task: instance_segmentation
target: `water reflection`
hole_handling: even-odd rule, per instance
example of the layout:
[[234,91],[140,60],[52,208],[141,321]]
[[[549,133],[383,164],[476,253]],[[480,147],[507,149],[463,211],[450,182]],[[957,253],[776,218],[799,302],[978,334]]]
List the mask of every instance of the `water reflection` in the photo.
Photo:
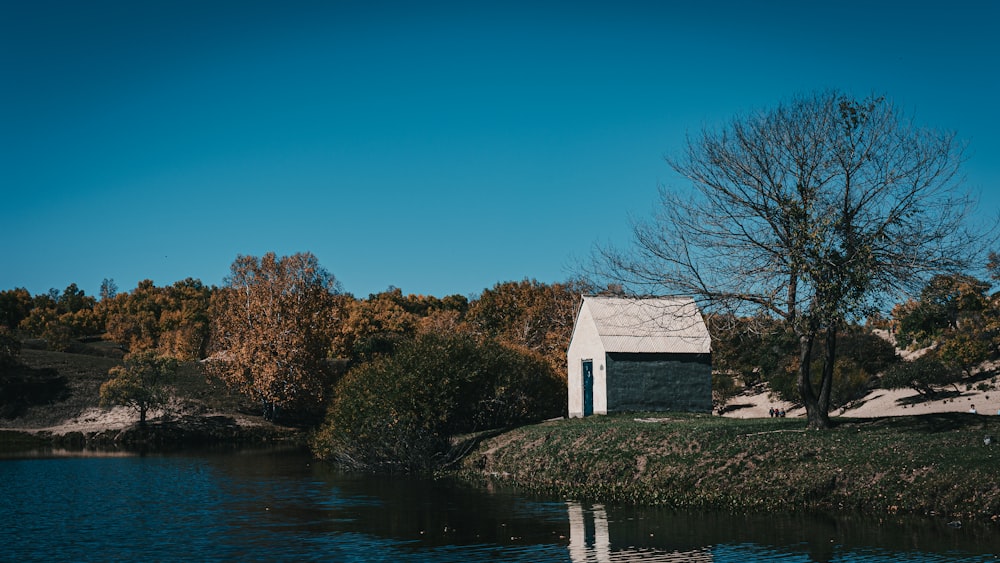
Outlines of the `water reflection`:
[[607,512],[604,506],[599,504],[585,510],[580,502],[568,502],[567,506],[570,534],[569,554],[572,563],[607,563],[619,561],[692,562],[698,563],[714,561],[711,553],[706,547],[684,551],[669,551],[652,547],[642,547],[631,545],[612,548],[611,536]]
[[607,517],[602,505],[597,505],[591,510],[585,512],[580,503],[570,502],[568,506],[568,517],[570,529],[569,555],[574,563],[604,562],[610,560],[610,540]]
[[994,527],[970,523],[961,530],[952,529],[941,519],[903,518],[885,519],[848,514],[828,515],[787,514],[737,515],[715,512],[683,511],[637,507],[617,507],[568,501],[566,508],[570,530],[569,555],[573,563],[599,563],[623,561],[763,562],[776,561],[827,563],[832,562],[888,562],[892,561],[935,562],[977,562],[1000,561],[1000,543]]
[[521,495],[504,487],[479,488],[441,480],[344,474],[297,451],[237,452],[227,451],[165,456],[20,458],[0,462],[0,560],[79,561],[140,560],[173,561],[529,561],[533,562],[704,561],[886,562],[890,561],[937,562],[996,561],[1000,540],[995,527],[967,524],[960,529],[949,528],[944,521],[921,519],[888,521],[847,515],[809,516],[778,513],[752,516],[592,504]]

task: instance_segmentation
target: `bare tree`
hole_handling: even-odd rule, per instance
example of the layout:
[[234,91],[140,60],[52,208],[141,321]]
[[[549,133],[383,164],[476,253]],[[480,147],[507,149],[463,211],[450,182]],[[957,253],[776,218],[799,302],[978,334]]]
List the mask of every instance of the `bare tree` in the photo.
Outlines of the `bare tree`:
[[[597,272],[638,292],[665,292],[693,295],[704,308],[734,317],[778,318],[796,333],[799,344],[798,386],[811,428],[829,427],[828,416],[837,334],[847,320],[871,313],[903,292],[916,290],[934,273],[961,271],[969,266],[984,240],[968,222],[976,201],[961,188],[962,147],[953,134],[918,127],[883,97],[857,100],[835,90],[797,97],[770,110],[735,118],[727,126],[688,137],[685,151],[667,162],[691,183],[690,190],[661,189],[661,205],[651,220],[634,224],[635,245],[628,250],[597,249]],[[826,339],[826,355],[817,389],[811,369],[814,342],[821,337]]]

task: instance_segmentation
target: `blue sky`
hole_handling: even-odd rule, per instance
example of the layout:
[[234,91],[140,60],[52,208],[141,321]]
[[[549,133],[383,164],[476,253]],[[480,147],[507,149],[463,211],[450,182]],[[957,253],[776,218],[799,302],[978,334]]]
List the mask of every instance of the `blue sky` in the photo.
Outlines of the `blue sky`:
[[395,285],[407,293],[471,295],[498,282],[530,278],[549,283],[568,279],[596,242],[626,244],[632,217],[647,217],[656,203],[658,186],[679,183],[662,157],[680,150],[685,134],[814,90],[837,88],[859,96],[883,93],[925,125],[954,131],[968,143],[967,186],[981,192],[981,214],[994,218],[1000,206],[1000,35],[1000,2],[959,0],[946,2],[627,2],[525,2],[55,1],[0,1],[0,289],[25,287],[34,294],[76,283],[92,296],[106,277],[128,292],[146,277],[163,286],[188,277],[220,285],[236,255],[312,251],[352,294],[363,297]]

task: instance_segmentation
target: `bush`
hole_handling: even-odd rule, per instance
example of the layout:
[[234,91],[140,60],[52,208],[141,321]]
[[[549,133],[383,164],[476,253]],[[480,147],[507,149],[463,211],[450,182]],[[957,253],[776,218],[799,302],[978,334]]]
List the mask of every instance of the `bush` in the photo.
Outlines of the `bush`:
[[[838,408],[847,406],[851,402],[864,396],[869,390],[869,384],[873,378],[862,366],[852,359],[848,358],[838,358],[835,362],[834,375],[831,390],[831,399],[830,404],[831,408]],[[822,370],[822,363],[815,367]]]
[[736,396],[740,389],[737,384],[736,380],[731,374],[713,370],[711,375],[712,387],[713,407],[721,411],[729,400]]
[[[831,388],[830,409],[836,409],[845,406],[866,393],[877,374],[896,364],[899,359],[892,344],[862,328],[851,326],[838,335],[833,379]],[[786,338],[784,350],[786,355],[777,359],[769,369],[767,379],[771,392],[779,398],[793,403],[802,400],[797,386],[799,362],[796,351],[792,346],[792,342]],[[810,365],[813,387],[818,391],[822,372],[825,361],[826,348],[824,339],[817,339],[812,354],[813,360]]]
[[962,379],[962,371],[943,362],[928,353],[924,355],[911,361],[901,362],[888,369],[881,379],[881,384],[884,388],[891,389],[911,388],[926,396],[934,396],[937,387],[956,383]]
[[882,372],[900,360],[894,345],[885,339],[869,331],[859,327],[850,327],[839,336],[837,346],[837,357],[848,359],[869,376],[873,376]]
[[367,470],[417,472],[431,471],[451,461],[451,440],[454,436],[544,419],[561,414],[566,406],[566,385],[540,357],[511,349],[491,341],[480,343],[467,335],[444,335],[424,334],[400,345],[392,355],[352,370],[338,385],[325,422],[313,438],[314,451],[321,457]]

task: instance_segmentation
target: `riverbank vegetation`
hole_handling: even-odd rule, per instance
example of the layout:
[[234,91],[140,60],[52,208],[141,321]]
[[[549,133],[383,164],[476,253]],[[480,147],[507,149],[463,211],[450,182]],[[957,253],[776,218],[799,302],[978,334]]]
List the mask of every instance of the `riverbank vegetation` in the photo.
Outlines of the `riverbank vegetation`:
[[522,427],[484,441],[463,461],[460,476],[475,481],[494,481],[512,484],[523,490],[558,494],[573,499],[610,503],[626,503],[753,512],[812,510],[848,510],[879,514],[903,513],[998,521],[1000,517],[1000,483],[995,476],[1000,457],[1000,417],[958,413],[867,419],[835,419],[834,427],[827,431],[808,430],[805,419],[734,419],[704,415],[659,413],[618,415],[554,421]]
[[321,457],[351,468],[372,471],[409,472],[431,472],[456,461],[464,452],[459,444],[453,444],[453,437],[492,429],[505,428],[561,415],[566,405],[566,383],[550,365],[538,357],[492,342],[479,342],[467,335],[441,335],[428,333],[402,344],[392,355],[352,371],[338,384],[325,422],[313,438],[314,451]]

